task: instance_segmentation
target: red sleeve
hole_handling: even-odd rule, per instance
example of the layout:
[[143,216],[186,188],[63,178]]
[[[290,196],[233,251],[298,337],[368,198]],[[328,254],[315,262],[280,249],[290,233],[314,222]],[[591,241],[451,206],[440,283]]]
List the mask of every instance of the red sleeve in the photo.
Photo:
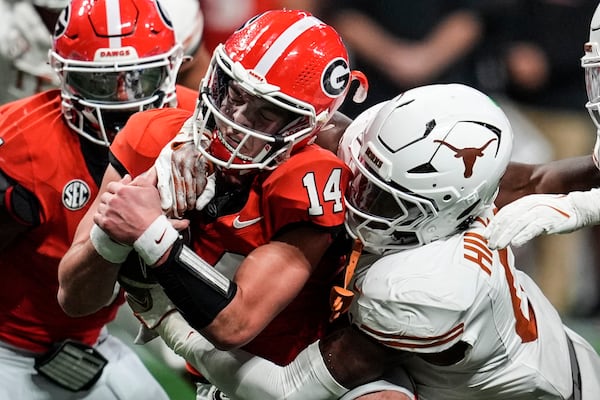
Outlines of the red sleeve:
[[176,88],[177,104],[177,108],[187,110],[192,112],[195,110],[196,102],[198,98],[198,92],[189,88],[177,84]]
[[117,135],[110,148],[113,155],[132,176],[137,176],[150,168],[163,147],[177,134],[185,121],[192,115],[190,111],[174,108],[165,108],[140,112],[131,116],[122,131]]
[[265,207],[275,232],[287,225],[299,222],[310,222],[326,228],[340,227],[344,223],[345,207],[343,196],[347,188],[351,173],[347,166],[342,161],[329,151],[313,145],[293,156],[287,161],[276,169],[265,182],[264,188],[265,198],[268,203]]

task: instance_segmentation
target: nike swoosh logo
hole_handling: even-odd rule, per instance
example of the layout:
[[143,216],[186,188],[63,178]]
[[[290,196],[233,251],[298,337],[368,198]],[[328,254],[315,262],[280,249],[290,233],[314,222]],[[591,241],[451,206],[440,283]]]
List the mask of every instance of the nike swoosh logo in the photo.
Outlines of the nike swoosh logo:
[[162,241],[166,233],[166,228],[165,228],[161,235],[158,239],[155,239],[155,243],[158,244],[160,244]]
[[139,313],[147,311],[151,309],[152,305],[151,298],[147,296],[141,298],[127,292],[126,296],[127,300],[132,306],[133,311]]
[[257,223],[263,219],[263,216],[259,217],[249,220],[245,221],[241,221],[239,215],[234,219],[233,223],[233,227],[237,229],[242,229]]

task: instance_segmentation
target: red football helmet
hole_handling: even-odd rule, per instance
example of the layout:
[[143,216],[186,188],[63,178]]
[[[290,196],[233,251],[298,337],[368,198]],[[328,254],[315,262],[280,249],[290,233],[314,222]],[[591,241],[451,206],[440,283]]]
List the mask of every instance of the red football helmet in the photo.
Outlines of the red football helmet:
[[102,0],[73,0],[62,12],[56,24],[50,56],[50,62],[60,79],[63,113],[70,127],[94,143],[108,146],[133,113],[152,108],[160,108],[166,105],[176,105],[175,84],[176,76],[182,61],[183,53],[181,45],[176,42],[172,23],[158,0],[120,0],[116,1]]
[[195,131],[198,139],[202,135],[211,137],[210,146],[199,145],[199,150],[214,163],[224,168],[239,170],[244,169],[274,168],[290,156],[290,154],[311,141],[339,107],[347,94],[352,80],[359,80],[360,87],[355,100],[363,101],[368,82],[362,73],[350,70],[347,51],[338,33],[331,27],[305,11],[273,10],[254,17],[232,34],[226,42],[215,49],[208,71],[200,86],[200,100],[196,108]]

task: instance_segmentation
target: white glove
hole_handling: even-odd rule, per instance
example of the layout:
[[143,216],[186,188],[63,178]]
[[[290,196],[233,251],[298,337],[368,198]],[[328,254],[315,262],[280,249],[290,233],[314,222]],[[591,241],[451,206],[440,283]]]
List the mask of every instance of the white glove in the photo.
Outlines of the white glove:
[[133,293],[126,292],[126,299],[135,316],[143,323],[145,327],[151,330],[155,329],[162,322],[165,317],[177,309],[164,292],[160,285],[157,284],[146,290],[137,290]]
[[600,223],[600,189],[593,189],[586,192],[572,192],[567,195],[561,195],[539,194],[526,196],[511,203],[502,208],[493,218],[483,234],[488,240],[488,245],[492,250],[507,247],[508,245],[521,246],[533,238],[541,234],[567,233],[583,227]]
[[195,400],[207,400],[222,399],[220,400],[230,399],[230,397],[224,393],[218,388],[209,382],[198,381],[196,384],[196,395]]
[[161,199],[161,206],[168,216],[180,218],[185,211],[194,209],[201,210],[211,200],[215,193],[215,177],[212,171],[212,166],[201,154],[196,147],[191,130],[186,121],[181,132],[168,144],[163,148],[154,165],[157,172],[158,182],[157,186]]

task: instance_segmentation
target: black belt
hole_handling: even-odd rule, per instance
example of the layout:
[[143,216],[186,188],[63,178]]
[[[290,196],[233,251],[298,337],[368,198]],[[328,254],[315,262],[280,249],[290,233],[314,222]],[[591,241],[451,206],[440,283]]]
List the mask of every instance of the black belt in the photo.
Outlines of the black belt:
[[573,387],[572,395],[570,396],[568,400],[582,400],[582,394],[581,375],[573,343],[572,342],[568,335],[566,335],[569,353],[571,367]]
[[61,343],[57,343],[52,349],[36,358],[34,368],[43,376],[52,382],[68,390],[75,392],[90,389],[100,377],[105,366],[108,362],[97,350],[92,347],[73,340],[66,340]]

